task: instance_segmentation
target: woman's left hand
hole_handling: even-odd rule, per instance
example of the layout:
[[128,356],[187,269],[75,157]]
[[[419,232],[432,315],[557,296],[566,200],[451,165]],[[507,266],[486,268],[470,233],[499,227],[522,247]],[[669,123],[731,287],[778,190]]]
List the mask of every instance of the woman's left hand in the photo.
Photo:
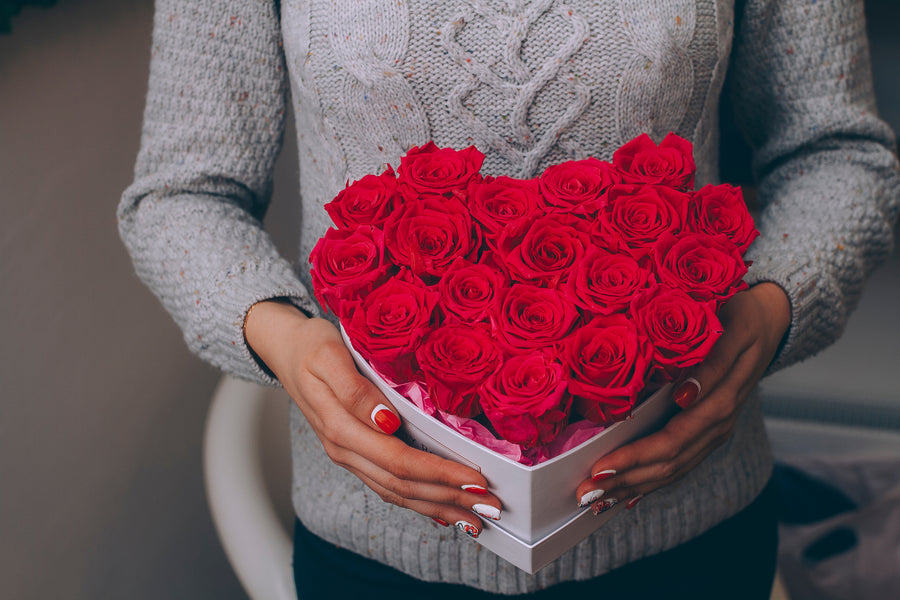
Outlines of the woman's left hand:
[[718,312],[724,332],[703,363],[694,368],[674,389],[673,397],[683,410],[672,418],[660,431],[617,449],[594,464],[590,478],[582,482],[576,490],[576,498],[580,505],[593,504],[595,513],[603,512],[618,502],[627,502],[630,509],[644,495],[681,478],[731,437],[741,407],[772,360],[791,321],[790,304],[785,292],[774,283],[762,283],[732,297]]

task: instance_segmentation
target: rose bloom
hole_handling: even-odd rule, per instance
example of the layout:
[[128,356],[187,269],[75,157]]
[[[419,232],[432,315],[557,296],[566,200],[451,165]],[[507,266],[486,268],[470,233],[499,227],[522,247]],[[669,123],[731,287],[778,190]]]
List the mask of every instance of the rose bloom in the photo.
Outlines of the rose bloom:
[[331,308],[332,312],[341,317],[345,316],[344,304],[370,292],[387,278],[392,268],[391,264],[385,260],[384,235],[379,229],[369,226],[356,226],[351,228],[337,230],[332,228],[317,242],[310,255],[310,272],[315,293],[322,305]]
[[527,284],[514,284],[505,294],[498,312],[492,318],[500,347],[510,354],[519,354],[542,348],[550,348],[560,343],[576,324],[579,315],[574,304],[563,298],[557,290],[539,287]]
[[613,248],[620,247],[623,243],[631,255],[638,259],[648,255],[656,242],[665,232],[675,234],[681,231],[687,219],[689,196],[680,192],[661,186],[623,184],[615,186],[609,191],[607,207],[599,215],[590,232],[593,240],[601,247]]
[[495,340],[491,337],[488,325],[465,325],[452,324],[442,326],[432,331],[415,353],[418,364],[424,375],[429,395],[441,411],[469,419],[481,413],[481,408],[478,402],[478,391],[487,378],[500,366],[501,356]]
[[568,423],[571,398],[566,392],[566,381],[564,368],[555,356],[545,351],[538,350],[531,353],[511,357],[485,383],[481,404],[485,415],[499,435],[507,441],[527,447],[546,445],[554,440]]
[[396,205],[400,202],[396,177],[392,168],[388,165],[386,171],[380,175],[367,175],[355,182],[346,186],[333,200],[324,206],[334,223],[340,228],[351,227],[355,225],[366,225],[381,226]]
[[653,360],[661,368],[663,379],[672,380],[677,379],[682,369],[701,363],[723,332],[722,326],[715,314],[715,304],[711,302],[698,302],[681,290],[657,285],[642,292],[632,303],[630,313],[641,332],[648,337],[654,349]]
[[675,188],[685,191],[693,187],[696,168],[694,163],[691,142],[670,132],[658,146],[652,140],[647,134],[643,134],[623,146],[614,153],[613,164],[625,175],[624,179],[629,182],[649,184],[658,184]]
[[513,245],[503,236],[498,254],[514,280],[521,282],[527,281],[547,287],[556,287],[567,279],[572,268],[583,256],[590,243],[590,238],[585,221],[567,214],[551,214],[537,219],[531,223],[520,243]]
[[735,187],[728,184],[705,186],[693,194],[691,217],[688,227],[692,231],[710,234],[724,234],[738,247],[742,256],[759,234],[748,210],[740,187]]
[[508,277],[492,263],[490,252],[485,254],[479,264],[473,264],[458,258],[444,274],[438,284],[439,298],[439,305],[447,321],[458,321],[464,323],[488,322],[491,313],[495,311],[505,289],[509,287]]
[[656,274],[662,284],[683,290],[697,301],[716,301],[717,305],[721,305],[736,293],[748,287],[742,280],[748,269],[737,247],[724,235],[711,235],[700,233],[685,233],[678,237],[666,234],[659,241],[652,252],[656,268]]
[[457,151],[450,148],[438,148],[432,140],[423,146],[411,148],[402,158],[398,172],[400,185],[410,188],[413,194],[428,194],[446,195],[459,190],[464,190],[472,179],[477,177],[485,156],[473,146]]
[[564,295],[577,306],[589,312],[607,315],[616,312],[624,312],[635,295],[649,284],[655,282],[652,272],[652,264],[646,257],[639,262],[629,254],[614,252],[598,247],[591,247],[581,261],[575,265],[564,289]]
[[361,356],[388,376],[397,380],[409,380],[412,374],[413,353],[423,339],[431,330],[432,312],[437,302],[437,292],[429,288],[419,279],[406,270],[402,270],[379,287],[355,303],[348,303],[346,312],[347,316],[342,322],[354,346]]
[[573,214],[584,217],[593,217],[606,204],[606,193],[610,186],[621,182],[621,175],[608,163],[592,157],[583,160],[566,162],[548,167],[539,178],[541,191],[549,207],[554,210]]
[[479,228],[475,227],[467,208],[457,199],[431,195],[423,197],[417,201],[408,203],[390,217],[385,224],[385,242],[394,263],[407,268],[420,277],[440,277],[457,258],[477,259],[477,254],[481,241]]
[[496,178],[489,177],[471,182],[467,190],[467,203],[473,217],[482,227],[486,244],[496,249],[496,243],[502,234],[519,241],[530,221],[544,212],[545,204],[540,194],[537,181],[533,179],[521,180],[501,176]]
[[624,315],[615,314],[608,316],[599,316],[577,330],[566,343],[566,358],[568,365],[568,388],[574,399],[574,411],[593,422],[608,423],[623,420],[631,413],[638,395],[644,386],[653,349],[633,322]]

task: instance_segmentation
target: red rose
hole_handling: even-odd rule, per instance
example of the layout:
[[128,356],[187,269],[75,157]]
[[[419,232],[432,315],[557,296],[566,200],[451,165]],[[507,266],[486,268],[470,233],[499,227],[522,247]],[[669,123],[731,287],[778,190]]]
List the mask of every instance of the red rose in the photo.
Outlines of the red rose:
[[527,281],[549,287],[555,287],[562,281],[566,280],[573,266],[581,259],[590,243],[590,238],[585,221],[568,214],[551,214],[537,219],[531,223],[521,241],[515,245],[505,236],[501,236],[499,253],[513,280],[521,282]]
[[500,353],[487,325],[446,325],[432,331],[416,351],[416,359],[424,374],[427,388],[430,396],[441,410],[461,417],[470,418],[480,414],[481,408],[478,402],[478,390],[500,364],[501,358]]
[[607,315],[616,312],[624,312],[635,295],[649,284],[654,282],[649,259],[636,260],[631,255],[613,252],[602,248],[592,247],[581,261],[574,267],[565,287],[565,295],[577,306],[589,312]]
[[740,187],[735,187],[728,184],[716,185],[707,185],[693,194],[692,217],[689,223],[689,230],[710,234],[724,234],[737,246],[743,256],[759,233],[755,227],[753,219],[748,210]]
[[621,177],[609,163],[591,157],[583,160],[566,162],[548,167],[540,176],[540,187],[547,205],[557,211],[570,213],[585,217],[593,217],[606,203],[605,193],[611,185],[621,182]]
[[504,350],[512,354],[519,354],[542,348],[549,348],[559,343],[571,330],[579,316],[574,304],[564,298],[554,289],[542,288],[527,284],[515,284],[506,292],[499,310],[494,319],[498,340]]
[[459,258],[443,275],[438,285],[440,294],[439,305],[448,321],[458,321],[464,323],[474,323],[488,321],[490,314],[494,312],[505,289],[509,287],[508,279],[505,274],[483,257],[482,262],[478,264],[470,264]]
[[388,166],[386,171],[379,176],[367,175],[355,182],[347,186],[330,202],[324,206],[334,223],[340,228],[351,227],[355,225],[366,225],[381,226],[399,200],[396,177],[392,168]]
[[724,330],[715,314],[715,304],[711,302],[697,302],[681,290],[658,285],[645,290],[633,301],[630,313],[641,332],[648,337],[654,349],[653,359],[662,369],[667,379],[672,380],[678,377],[680,370],[701,363]]
[[487,177],[482,180],[472,180],[467,191],[467,202],[473,218],[482,225],[486,243],[494,249],[501,234],[505,233],[507,237],[520,238],[529,222],[544,211],[545,205],[539,191],[537,180],[519,180],[506,177]]
[[640,185],[617,185],[610,189],[608,196],[608,203],[590,233],[600,247],[615,248],[624,243],[629,253],[637,259],[649,254],[653,245],[666,232],[674,234],[681,231],[687,218],[689,198],[686,194],[660,186]]
[[639,393],[643,389],[652,351],[651,346],[632,321],[620,314],[599,316],[577,330],[567,343],[566,354],[568,365],[568,388],[574,399],[574,410],[591,421],[601,423],[620,421],[630,414]]
[[697,301],[716,301],[718,306],[739,291],[748,288],[742,280],[748,269],[737,247],[724,235],[711,235],[700,233],[685,233],[677,238],[669,234],[664,235],[654,247],[653,254],[657,276],[662,284],[683,290]]
[[398,172],[400,183],[410,188],[414,194],[433,194],[444,195],[459,190],[464,190],[472,179],[477,176],[485,156],[473,146],[457,151],[450,148],[439,148],[430,140],[425,146],[411,148],[401,159],[401,164]]
[[418,276],[440,277],[450,264],[458,258],[477,259],[477,252],[480,245],[480,229],[476,228],[466,207],[457,199],[431,195],[406,204],[385,222],[385,242],[393,260],[397,265],[408,268]]
[[344,303],[370,292],[385,280],[389,273],[391,265],[385,261],[384,235],[379,229],[369,226],[356,226],[352,228],[339,230],[330,228],[312,250],[309,258],[311,276],[315,293],[321,304],[330,308],[338,317],[343,317],[345,313],[341,308]]
[[484,413],[500,436],[505,440],[528,447],[545,445],[554,440],[568,423],[571,398],[566,392],[566,381],[564,369],[559,360],[543,350],[509,358],[496,373],[487,380],[481,402]]
[[403,270],[360,300],[347,306],[347,317],[344,322],[347,333],[360,355],[390,377],[400,380],[408,380],[411,376],[413,354],[423,338],[431,331],[430,323],[433,309],[437,301],[437,293],[408,271]]
[[625,180],[637,183],[658,184],[684,190],[688,190],[693,187],[696,168],[694,163],[691,143],[671,132],[664,139],[658,147],[647,134],[643,134],[618,149],[613,156],[613,164],[626,175]]

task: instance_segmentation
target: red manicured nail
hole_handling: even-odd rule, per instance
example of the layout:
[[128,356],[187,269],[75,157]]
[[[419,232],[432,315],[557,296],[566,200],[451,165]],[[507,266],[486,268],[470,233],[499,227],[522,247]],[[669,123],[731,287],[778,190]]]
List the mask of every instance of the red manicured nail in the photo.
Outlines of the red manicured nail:
[[673,392],[673,399],[682,409],[686,409],[692,405],[700,394],[701,388],[699,381],[693,378],[688,378]]
[[633,498],[627,503],[626,508],[629,510],[633,508],[634,506],[638,504],[643,497],[643,493]]
[[445,521],[438,518],[432,518],[432,520],[444,527],[449,527],[449,523]]
[[467,484],[460,487],[465,491],[479,495],[488,495],[488,490],[481,486],[472,484]]
[[401,423],[400,420],[388,407],[383,404],[380,404],[374,408],[371,414],[372,421],[383,431],[387,434],[393,434],[399,428]]
[[611,469],[607,469],[599,472],[592,475],[592,480],[595,482],[601,481],[610,478],[616,474],[616,470]]

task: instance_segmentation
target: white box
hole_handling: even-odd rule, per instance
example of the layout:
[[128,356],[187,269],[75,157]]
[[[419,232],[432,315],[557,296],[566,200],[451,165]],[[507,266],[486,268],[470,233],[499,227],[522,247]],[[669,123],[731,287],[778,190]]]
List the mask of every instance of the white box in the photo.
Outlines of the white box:
[[661,389],[635,409],[632,417],[609,427],[591,439],[557,457],[534,466],[526,466],[500,455],[469,439],[423,412],[391,388],[352,347],[342,328],[344,340],[361,372],[374,383],[391,402],[403,419],[402,436],[412,446],[473,467],[484,475],[491,491],[502,503],[502,518],[498,523],[483,519],[484,527],[476,541],[523,570],[533,573],[558,557],[612,518],[626,503],[621,502],[606,513],[594,516],[589,508],[578,508],[575,491],[580,482],[589,477],[591,468],[598,459],[618,447],[661,428],[677,409],[669,394],[670,384]]

